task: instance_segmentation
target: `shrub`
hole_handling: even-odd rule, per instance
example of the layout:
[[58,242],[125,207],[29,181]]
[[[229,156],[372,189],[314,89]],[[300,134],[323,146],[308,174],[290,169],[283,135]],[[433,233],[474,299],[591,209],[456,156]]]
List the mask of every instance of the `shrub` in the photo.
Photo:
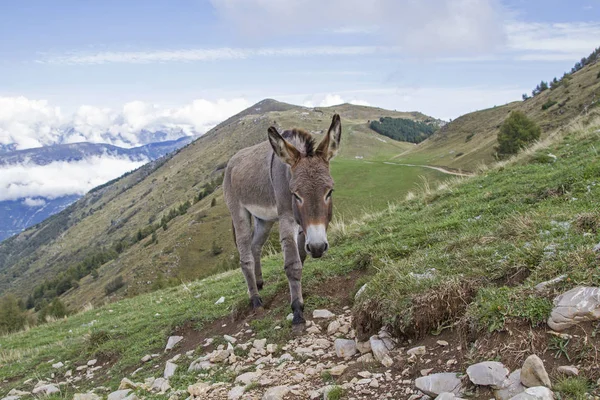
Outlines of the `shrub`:
[[600,71],[599,71],[596,78],[599,79],[600,79]]
[[122,276],[120,275],[119,275],[111,281],[105,286],[105,291],[106,295],[109,295],[115,292],[121,288],[125,285],[125,283]]
[[371,121],[369,125],[370,128],[378,133],[396,140],[418,143],[424,140],[430,136],[436,131],[437,127],[433,125],[423,122],[400,118],[383,117],[378,121]]
[[222,253],[223,252],[223,248],[222,247],[218,245],[216,241],[213,241],[211,250],[213,255],[216,256]]
[[216,206],[217,203],[216,198],[213,198],[211,201],[211,202],[210,206],[212,207]]
[[44,322],[47,317],[62,318],[68,315],[69,311],[63,302],[58,298],[54,298],[54,300],[43,308],[41,310],[38,317],[38,320]]
[[27,320],[27,313],[19,303],[18,299],[13,294],[9,294],[0,299],[0,334],[4,334],[14,332],[22,329],[25,327]]
[[557,101],[549,99],[549,100],[542,105],[542,110],[545,110],[551,107],[557,103]]
[[497,139],[499,144],[496,149],[500,155],[506,155],[515,154],[526,146],[539,138],[541,131],[540,127],[523,113],[519,111],[513,111],[501,126]]

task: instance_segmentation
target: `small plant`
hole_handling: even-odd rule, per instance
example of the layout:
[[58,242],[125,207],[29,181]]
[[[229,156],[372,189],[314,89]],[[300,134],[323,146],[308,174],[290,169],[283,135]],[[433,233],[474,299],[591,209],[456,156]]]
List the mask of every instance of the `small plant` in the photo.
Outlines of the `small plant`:
[[344,390],[341,386],[336,386],[330,390],[327,394],[327,399],[332,400],[340,400],[344,394]]
[[569,344],[570,339],[566,339],[559,337],[554,336],[550,338],[549,349],[554,351],[554,357],[558,359],[563,356],[569,361],[571,361],[567,348]]
[[329,383],[335,382],[335,381],[331,373],[329,373],[331,372],[326,370],[321,373],[321,377],[324,383],[328,384]]
[[578,400],[582,400],[586,399],[586,395],[590,390],[590,385],[586,378],[582,377],[568,377],[560,380],[559,382],[555,384],[554,389],[557,392],[561,394],[561,398],[568,399]]
[[213,240],[211,251],[214,256],[216,256],[222,253],[223,252],[223,248],[217,244],[217,242]]
[[211,202],[210,206],[213,207],[215,207],[217,203],[216,197],[215,199],[214,197],[211,201]]
[[107,296],[117,291],[125,285],[124,278],[120,275],[119,275],[111,281],[105,286],[105,292]]

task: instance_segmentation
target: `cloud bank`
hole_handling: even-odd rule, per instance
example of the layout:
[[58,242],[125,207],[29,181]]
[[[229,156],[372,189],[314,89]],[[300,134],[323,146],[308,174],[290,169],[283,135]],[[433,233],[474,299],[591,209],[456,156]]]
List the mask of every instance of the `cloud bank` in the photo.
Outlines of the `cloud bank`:
[[24,199],[24,204],[31,207],[41,206],[45,201],[39,197],[51,199],[73,194],[82,195],[91,189],[145,164],[148,160],[140,161],[133,161],[127,158],[110,157],[106,156],[102,157],[96,156],[88,159],[72,162],[60,161],[41,166],[29,163],[6,166],[0,168],[0,201]]
[[59,107],[50,104],[44,100],[34,100],[23,97],[0,97],[0,145],[15,144],[18,150],[55,144],[80,142],[107,143],[123,147],[129,147],[147,144],[148,138],[140,133],[144,131],[163,131],[167,134],[164,140],[176,139],[184,135],[202,134],[220,122],[248,107],[251,103],[241,98],[212,101],[200,99],[178,108],[168,108],[139,101],[135,101],[124,104],[120,110],[83,105],[70,115],[65,115]]

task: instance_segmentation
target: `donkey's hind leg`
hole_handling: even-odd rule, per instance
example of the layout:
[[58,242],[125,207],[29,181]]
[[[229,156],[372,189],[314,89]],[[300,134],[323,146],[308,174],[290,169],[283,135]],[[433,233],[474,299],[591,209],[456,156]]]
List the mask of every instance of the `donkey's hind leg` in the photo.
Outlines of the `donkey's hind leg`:
[[240,256],[240,263],[243,274],[247,283],[249,295],[254,309],[258,308],[262,306],[262,301],[259,295],[256,281],[254,265],[254,258],[252,252],[252,226],[250,213],[245,210],[241,209],[231,213],[234,225],[236,243]]
[[252,240],[252,253],[254,261],[254,265],[255,277],[258,290],[262,290],[264,282],[263,281],[261,265],[261,258],[262,248],[267,240],[271,229],[275,221],[267,221],[254,217],[254,232]]

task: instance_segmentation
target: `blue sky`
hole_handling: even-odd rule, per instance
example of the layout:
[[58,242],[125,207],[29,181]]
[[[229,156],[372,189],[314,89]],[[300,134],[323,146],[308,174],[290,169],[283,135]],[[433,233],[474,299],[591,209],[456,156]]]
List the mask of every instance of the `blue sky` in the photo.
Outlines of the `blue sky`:
[[130,130],[177,116],[198,131],[205,130],[219,118],[267,97],[298,104],[329,105],[344,101],[410,111],[416,110],[446,120],[474,110],[517,100],[540,80],[557,77],[600,44],[600,1],[450,0],[409,1],[395,0],[277,0],[99,1],[3,1],[0,8],[0,109],[0,142],[15,141],[16,130],[21,137],[37,135],[21,148],[50,141],[42,136],[60,125],[77,120],[90,131],[112,128],[120,121],[127,121]]

